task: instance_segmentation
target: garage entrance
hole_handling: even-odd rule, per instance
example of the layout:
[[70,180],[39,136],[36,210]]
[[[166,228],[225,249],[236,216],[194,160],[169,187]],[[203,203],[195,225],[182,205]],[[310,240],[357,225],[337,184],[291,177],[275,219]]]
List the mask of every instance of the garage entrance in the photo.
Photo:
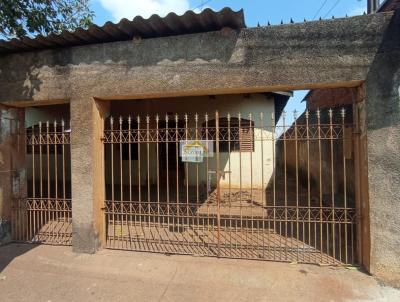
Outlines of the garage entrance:
[[312,263],[337,264],[357,264],[357,228],[355,194],[353,114],[351,105],[346,107],[312,111],[307,110],[302,114],[260,110],[230,114],[223,110],[217,110],[208,114],[204,112],[190,114],[161,112],[152,114],[111,117],[106,120],[104,135],[106,191],[105,209],[106,231],[106,244],[107,248],[166,253]]

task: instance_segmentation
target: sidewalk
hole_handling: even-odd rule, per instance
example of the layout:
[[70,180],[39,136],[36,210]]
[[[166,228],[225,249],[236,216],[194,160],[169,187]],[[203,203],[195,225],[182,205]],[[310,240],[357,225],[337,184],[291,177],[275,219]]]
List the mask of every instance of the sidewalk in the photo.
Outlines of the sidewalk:
[[12,244],[0,248],[0,301],[53,301],[219,301],[223,302],[238,301],[400,301],[400,291],[379,285],[375,279],[359,271],[340,268],[257,261],[205,258],[186,256],[168,256],[156,254],[103,250],[95,255],[75,254],[70,247],[23,245]]

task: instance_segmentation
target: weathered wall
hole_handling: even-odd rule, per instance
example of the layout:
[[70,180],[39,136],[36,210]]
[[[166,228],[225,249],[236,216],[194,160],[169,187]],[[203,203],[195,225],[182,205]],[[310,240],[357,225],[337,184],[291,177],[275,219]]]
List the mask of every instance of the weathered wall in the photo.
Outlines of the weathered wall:
[[24,110],[11,109],[0,107],[0,245],[11,241],[11,230],[12,204],[14,199],[26,197],[25,147],[24,130]]
[[383,41],[371,67],[365,84],[366,89],[368,169],[370,214],[371,262],[370,267],[371,273],[400,287],[400,187],[400,159],[399,155],[400,147],[400,10],[397,10],[384,37]]
[[151,39],[100,44],[63,49],[8,55],[0,58],[0,101],[62,99],[66,98],[79,99],[82,94],[106,98],[111,97],[130,97],[134,98],[185,95],[198,95],[224,93],[268,91],[295,88],[311,88],[323,86],[357,85],[366,78],[368,68],[373,59],[380,42],[383,32],[391,18],[391,13],[376,15],[266,27],[244,29],[239,32],[225,31]]

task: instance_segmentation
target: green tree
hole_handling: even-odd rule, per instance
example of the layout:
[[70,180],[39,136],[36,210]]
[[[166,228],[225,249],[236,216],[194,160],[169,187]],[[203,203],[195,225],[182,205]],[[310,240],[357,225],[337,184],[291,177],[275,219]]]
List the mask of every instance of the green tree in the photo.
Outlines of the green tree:
[[20,38],[26,36],[30,36],[39,34],[46,35],[50,33],[58,33],[64,30],[72,30],[78,27],[86,28],[91,24],[94,14],[89,7],[89,0],[0,0],[0,36],[7,39],[16,37]]

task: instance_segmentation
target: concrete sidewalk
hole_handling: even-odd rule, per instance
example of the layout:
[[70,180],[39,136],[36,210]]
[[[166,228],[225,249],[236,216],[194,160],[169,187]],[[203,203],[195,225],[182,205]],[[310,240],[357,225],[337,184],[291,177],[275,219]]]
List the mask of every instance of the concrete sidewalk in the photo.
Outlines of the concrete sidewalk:
[[219,259],[184,256],[168,256],[156,254],[103,250],[95,255],[75,254],[70,247],[43,246],[11,244],[0,248],[0,301],[125,301],[343,301],[400,301],[400,291],[379,285],[375,279],[359,271],[339,268],[258,261]]

